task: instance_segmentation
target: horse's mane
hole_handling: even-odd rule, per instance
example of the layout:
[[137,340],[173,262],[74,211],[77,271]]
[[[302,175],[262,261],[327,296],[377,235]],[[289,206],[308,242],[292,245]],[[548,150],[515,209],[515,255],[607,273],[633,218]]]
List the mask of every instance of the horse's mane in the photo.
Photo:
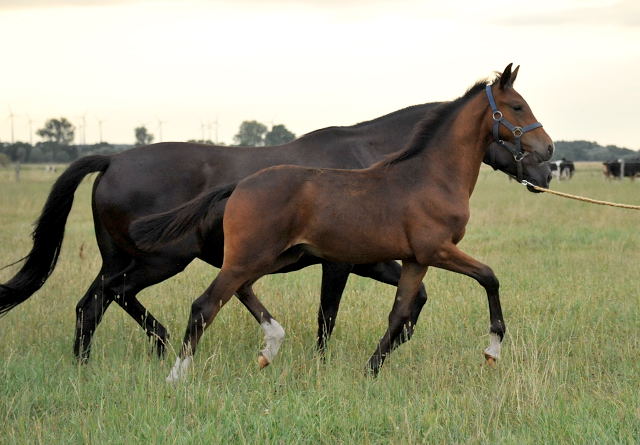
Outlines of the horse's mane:
[[484,79],[477,82],[466,91],[464,95],[450,102],[444,102],[433,110],[429,111],[424,118],[415,125],[412,135],[407,146],[401,150],[392,154],[386,159],[382,161],[382,165],[392,165],[414,157],[425,149],[443,124],[472,97],[484,90],[487,84],[491,84],[499,82],[501,76],[497,75],[494,79]]
[[351,126],[353,128],[357,128],[372,124],[384,120],[390,119],[396,117],[397,115],[404,114],[409,111],[411,111],[429,105],[433,103],[426,103],[424,104],[419,104],[407,107],[394,111],[382,116],[369,120],[361,122]]

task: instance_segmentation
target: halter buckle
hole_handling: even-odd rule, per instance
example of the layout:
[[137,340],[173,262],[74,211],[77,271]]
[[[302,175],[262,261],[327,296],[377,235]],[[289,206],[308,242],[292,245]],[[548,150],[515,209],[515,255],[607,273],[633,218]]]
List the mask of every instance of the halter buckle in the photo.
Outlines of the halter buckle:
[[493,118],[495,121],[499,121],[502,120],[503,116],[502,112],[498,110],[494,110],[496,111],[493,111]]
[[525,156],[526,158],[527,153],[523,151],[524,152],[516,153],[513,156],[515,161],[518,162],[522,161],[522,158],[523,160]]
[[522,127],[515,127],[513,130],[513,135],[516,137],[521,137],[524,133]]

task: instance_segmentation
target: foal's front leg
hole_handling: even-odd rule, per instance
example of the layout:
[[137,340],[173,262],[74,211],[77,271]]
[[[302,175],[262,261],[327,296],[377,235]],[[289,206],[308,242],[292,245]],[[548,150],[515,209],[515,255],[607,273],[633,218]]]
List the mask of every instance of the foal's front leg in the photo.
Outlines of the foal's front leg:
[[495,275],[490,267],[481,263],[458,249],[455,245],[451,244],[438,252],[434,266],[444,269],[463,274],[475,279],[479,284],[483,286],[487,293],[490,317],[490,345],[483,351],[488,364],[493,365],[500,355],[502,341],[506,331],[506,327],[503,318],[499,297],[499,282]]
[[422,284],[422,280],[428,268],[412,261],[403,261],[401,274],[393,307],[389,315],[389,326],[385,334],[380,341],[378,346],[368,363],[368,368],[374,376],[377,375],[387,356],[393,349],[411,337],[421,308],[426,298],[420,304],[416,301],[422,295],[418,291]]

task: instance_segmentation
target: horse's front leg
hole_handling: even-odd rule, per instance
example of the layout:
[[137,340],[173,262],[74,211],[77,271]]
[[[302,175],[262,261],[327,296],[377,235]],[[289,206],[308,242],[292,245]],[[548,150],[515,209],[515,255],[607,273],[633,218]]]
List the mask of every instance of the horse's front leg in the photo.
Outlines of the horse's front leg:
[[385,334],[380,341],[378,346],[368,363],[368,369],[374,376],[377,375],[387,356],[392,350],[411,337],[420,311],[415,309],[423,307],[415,302],[422,295],[418,291],[422,284],[422,280],[427,271],[427,267],[411,261],[403,261],[401,274],[393,307],[389,315],[389,326]]
[[318,314],[317,350],[324,356],[327,347],[327,343],[335,326],[337,316],[341,299],[350,274],[353,268],[353,264],[345,263],[322,262],[322,277],[320,303]]
[[434,266],[444,269],[463,274],[475,279],[479,284],[483,286],[487,294],[490,317],[490,345],[483,351],[488,364],[492,366],[500,356],[501,344],[506,331],[506,327],[503,318],[499,297],[499,282],[495,275],[490,267],[481,263],[458,249],[455,245],[452,244],[439,251],[436,255]]

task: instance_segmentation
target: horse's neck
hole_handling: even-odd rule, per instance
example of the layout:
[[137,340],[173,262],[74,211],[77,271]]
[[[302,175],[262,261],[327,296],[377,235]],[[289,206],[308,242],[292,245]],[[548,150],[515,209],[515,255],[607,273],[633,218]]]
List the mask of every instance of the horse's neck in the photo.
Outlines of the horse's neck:
[[414,106],[371,121],[359,124],[353,127],[353,130],[357,132],[362,138],[362,144],[370,158],[367,163],[371,164],[400,149],[408,143],[414,128],[424,117],[427,112],[442,103],[440,102],[434,102]]

